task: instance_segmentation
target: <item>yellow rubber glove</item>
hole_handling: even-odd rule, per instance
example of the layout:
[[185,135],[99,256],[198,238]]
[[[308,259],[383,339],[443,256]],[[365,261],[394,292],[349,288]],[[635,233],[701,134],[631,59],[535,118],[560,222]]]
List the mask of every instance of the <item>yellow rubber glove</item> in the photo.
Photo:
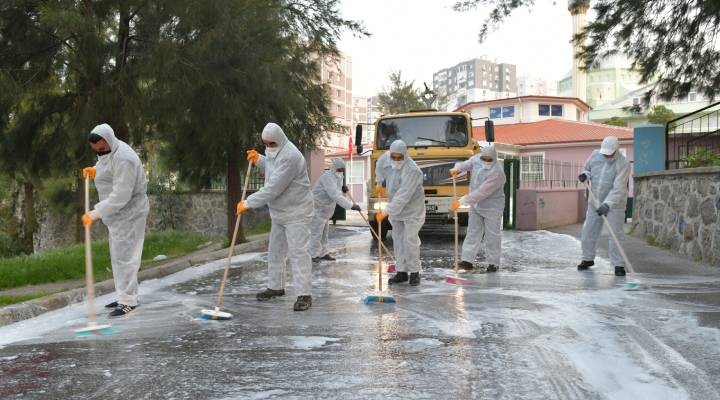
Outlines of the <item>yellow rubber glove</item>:
[[84,179],[88,178],[90,179],[94,179],[96,175],[96,168],[94,167],[87,167],[82,169],[82,175]]
[[237,215],[239,215],[249,210],[249,209],[244,201],[242,201],[237,203],[236,212]]
[[92,217],[87,213],[85,213],[81,218],[82,223],[85,228],[91,228],[91,227],[96,220],[97,219]]
[[375,215],[376,222],[377,222],[380,224],[384,220],[386,216],[382,211],[378,211]]
[[246,152],[247,154],[247,160],[256,166],[259,164],[261,156],[260,153],[255,150],[250,150]]
[[376,185],[374,191],[376,197],[387,197],[385,192],[385,188],[381,185]]
[[452,204],[450,208],[453,212],[460,208],[461,205],[459,200],[453,200]]

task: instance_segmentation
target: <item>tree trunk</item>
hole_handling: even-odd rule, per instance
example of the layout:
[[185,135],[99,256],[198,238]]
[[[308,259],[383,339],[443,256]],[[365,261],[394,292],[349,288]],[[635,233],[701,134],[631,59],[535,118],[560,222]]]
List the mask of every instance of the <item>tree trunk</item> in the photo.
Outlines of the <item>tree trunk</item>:
[[[227,228],[228,240],[231,241],[234,229],[236,217],[236,206],[241,197],[240,178],[240,159],[239,155],[240,151],[239,145],[235,144],[230,146],[230,151],[228,155],[228,160],[226,178],[227,204]],[[244,231],[241,224],[238,234],[237,241],[239,243],[245,241]]]
[[85,211],[85,207],[84,188],[84,179],[78,176],[77,181],[77,202],[75,223],[75,243],[82,243],[84,240],[84,228],[81,222],[81,218]]
[[34,196],[34,185],[30,182],[25,181],[24,186],[23,217],[24,221],[23,236],[23,246],[28,253],[28,254],[32,254],[34,251],[33,237],[37,227],[37,223],[35,211]]
[[132,18],[128,5],[122,1],[119,4],[119,20],[117,44],[118,49],[113,88],[113,106],[110,114],[107,118],[115,133],[116,137],[129,144],[129,131],[127,117],[127,100],[129,88],[129,84],[127,68],[127,64],[130,54],[129,44],[130,40],[130,22]]

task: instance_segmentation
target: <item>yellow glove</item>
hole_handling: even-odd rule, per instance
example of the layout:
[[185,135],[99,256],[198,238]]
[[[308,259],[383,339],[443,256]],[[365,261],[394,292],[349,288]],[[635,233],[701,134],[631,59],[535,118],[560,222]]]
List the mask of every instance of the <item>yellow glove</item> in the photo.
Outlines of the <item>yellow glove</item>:
[[381,224],[383,220],[384,220],[386,216],[382,211],[378,211],[375,215],[376,223],[377,221],[380,225]]
[[98,218],[95,218],[91,216],[87,213],[85,213],[81,218],[82,223],[84,227],[89,229],[93,224],[96,220]]
[[242,201],[237,203],[236,212],[237,215],[239,215],[249,210],[249,209],[244,201]]
[[96,168],[94,167],[87,167],[82,169],[82,175],[84,179],[90,178],[88,179],[94,179],[96,175]]
[[452,177],[457,177],[459,173],[459,172],[456,168],[451,168],[449,172]]
[[259,164],[261,156],[260,153],[255,150],[250,150],[246,152],[247,154],[247,160],[252,163],[252,164],[257,166]]
[[385,188],[381,185],[376,185],[374,191],[376,197],[386,197]]
[[460,208],[461,205],[459,200],[453,200],[452,204],[450,208],[453,212]]

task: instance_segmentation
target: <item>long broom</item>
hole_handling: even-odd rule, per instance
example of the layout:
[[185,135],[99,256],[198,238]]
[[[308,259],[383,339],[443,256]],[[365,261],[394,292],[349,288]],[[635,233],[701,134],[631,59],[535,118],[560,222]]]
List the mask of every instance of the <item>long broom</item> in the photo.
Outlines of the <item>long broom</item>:
[[[626,290],[638,290],[640,285],[636,278],[635,271],[623,248],[620,243],[607,218],[605,215],[601,215],[602,219],[618,249],[626,265],[630,274],[631,281],[626,283]],[[588,190],[591,201],[596,209],[599,207],[597,198],[594,195],[592,191],[592,185],[588,179]]]
[[[222,299],[233,255],[240,224],[242,218],[242,214],[238,214],[236,218],[232,239],[228,252],[228,257],[220,287],[216,300],[215,308],[213,310],[205,309],[201,310],[200,318],[212,320],[228,320],[232,318],[232,313],[221,311]],[[245,201],[251,171],[253,163],[249,162],[246,173],[241,198],[241,202]]]
[[[378,241],[389,258],[391,259],[392,263],[388,265],[387,272],[390,273],[396,272],[394,268],[397,262],[393,255],[390,251],[384,244],[380,238],[375,230],[373,229],[368,220],[362,212],[363,211],[358,211],[359,214],[369,228],[373,235]],[[347,194],[350,200],[355,203],[354,199],[349,192]]]
[[[457,210],[453,210],[454,226],[454,276],[445,276],[445,282],[450,284],[459,285],[469,285],[470,281],[467,279],[461,277],[459,273],[459,257],[458,253],[459,241],[459,228],[458,215]],[[456,184],[456,180],[455,176],[452,176],[453,188],[453,203],[457,201]]]
[[377,247],[378,251],[377,271],[378,273],[378,292],[375,294],[369,294],[362,297],[362,301],[366,304],[373,303],[395,303],[396,301],[394,296],[386,294],[383,294],[383,290],[382,257],[382,250],[384,246],[382,242],[380,234],[381,230],[381,224],[378,224],[376,236],[378,243]]
[[[86,296],[88,307],[88,326],[75,330],[76,337],[87,337],[93,335],[107,335],[117,332],[111,325],[107,324],[98,325],[96,321],[94,307],[94,281],[92,259],[90,227],[85,226],[85,251],[86,283]],[[84,175],[85,180],[84,188],[85,214],[89,213],[89,186],[90,174],[86,172]]]

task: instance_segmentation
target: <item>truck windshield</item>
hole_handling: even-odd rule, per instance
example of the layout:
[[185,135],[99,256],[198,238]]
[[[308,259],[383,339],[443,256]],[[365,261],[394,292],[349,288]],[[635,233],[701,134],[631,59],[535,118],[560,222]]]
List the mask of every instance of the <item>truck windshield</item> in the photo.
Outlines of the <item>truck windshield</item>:
[[468,143],[467,121],[465,117],[459,116],[437,115],[439,116],[426,116],[395,118],[390,118],[379,121],[377,149],[388,149],[393,141],[400,139],[405,142],[408,147],[465,147]]

